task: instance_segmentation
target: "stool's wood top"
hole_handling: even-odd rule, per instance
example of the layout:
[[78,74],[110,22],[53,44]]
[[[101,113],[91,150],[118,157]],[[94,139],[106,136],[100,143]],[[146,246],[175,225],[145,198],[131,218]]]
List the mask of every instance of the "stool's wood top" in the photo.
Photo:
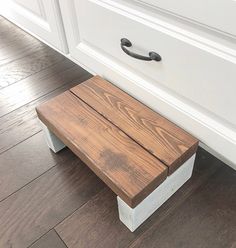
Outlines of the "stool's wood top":
[[169,174],[173,173],[176,169],[195,153],[198,145],[198,140],[182,129],[159,114],[155,112],[123,91],[98,76],[96,76],[71,89],[73,93],[89,105],[112,123],[118,127],[139,144],[161,161],[169,168]]
[[167,167],[129,137],[122,131],[107,120],[85,103],[68,91],[41,105],[37,109],[38,115],[42,122],[59,138],[107,184],[110,188],[126,202],[129,206],[134,207],[139,203],[162,182],[164,181],[167,175]]
[[130,206],[133,208],[152,192],[155,188],[165,180],[165,178],[194,154],[197,148],[198,142],[195,138],[163,117],[133,98],[110,83],[96,76],[37,107],[37,113],[42,122],[67,146],[82,160],[121,198]]

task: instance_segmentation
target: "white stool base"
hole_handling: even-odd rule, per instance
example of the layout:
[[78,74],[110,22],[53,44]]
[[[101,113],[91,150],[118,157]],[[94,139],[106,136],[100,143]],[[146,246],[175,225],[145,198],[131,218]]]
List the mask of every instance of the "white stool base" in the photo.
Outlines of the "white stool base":
[[41,123],[44,134],[47,144],[51,150],[55,153],[59,152],[61,150],[65,147],[64,143],[60,142],[62,141],[56,137],[47,127],[44,123],[40,121],[40,123]]
[[195,154],[188,160],[179,168],[171,175],[167,177],[165,181],[160,185],[148,196],[139,204],[134,208],[132,208],[125,203],[119,196],[117,196],[119,216],[120,220],[133,232],[165,202],[169,198],[191,177],[193,169],[195,157]]

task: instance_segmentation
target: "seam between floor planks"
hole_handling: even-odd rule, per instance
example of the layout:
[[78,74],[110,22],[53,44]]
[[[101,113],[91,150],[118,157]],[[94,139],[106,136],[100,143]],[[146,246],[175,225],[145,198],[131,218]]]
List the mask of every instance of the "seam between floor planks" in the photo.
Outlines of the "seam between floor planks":
[[[48,169],[49,170],[44,171],[44,172],[33,179],[25,184],[21,187],[12,193],[10,194],[6,197],[0,200],[0,205],[1,203],[2,202],[6,200],[6,199],[15,194],[19,191],[23,189],[28,186],[28,185],[42,176],[48,172],[56,166],[60,165],[60,163],[61,162],[57,163]],[[32,136],[34,136],[33,134]],[[31,138],[30,136],[29,138]]]
[[22,143],[29,139],[35,135],[41,132],[42,130],[41,128],[40,130],[34,133],[28,137],[24,139],[23,139],[17,143],[12,146],[1,152],[0,151],[0,155],[1,155],[13,148]]
[[51,231],[54,230],[57,234],[60,239],[66,246],[67,247],[66,243],[64,241],[58,233],[55,228],[63,222],[68,218],[71,216],[77,211],[93,199],[93,198],[98,196],[103,193],[106,189],[105,187],[104,189],[103,189],[86,202],[76,209],[63,219],[56,225],[54,226],[49,230],[41,236],[38,238],[32,243],[28,246],[26,247],[29,248],[42,238],[44,236]]
[[[66,90],[77,83],[78,81],[82,81],[85,77],[85,79],[89,77],[90,75],[88,74],[86,74],[76,79],[71,80],[70,82],[67,82],[61,86],[56,88],[48,93],[47,93],[40,97],[30,102],[23,105],[16,109],[5,115],[0,118],[0,123],[3,118],[7,120],[4,121],[11,121],[10,122],[11,125],[12,119],[10,120],[6,117],[10,116],[9,117],[14,113],[14,116],[16,116],[16,120],[15,121],[19,122],[18,112],[19,113],[20,113],[25,109],[23,117],[25,116],[25,113],[29,114],[31,110],[32,113],[34,113],[35,122],[37,122],[37,126],[39,127],[39,123],[35,120],[37,119],[36,115],[35,108],[38,104],[48,100],[49,99],[54,96],[57,95]],[[1,154],[5,152],[4,151],[8,150],[12,147],[13,147],[17,144],[19,144],[22,140],[26,140],[28,137],[25,138],[20,140],[21,141],[13,144],[15,145],[5,148],[0,148],[1,152],[0,151]],[[17,127],[15,123],[13,121],[13,129],[11,127],[11,129],[9,135],[12,131],[11,130],[17,130],[16,129]],[[41,130],[41,126],[40,128],[38,128],[36,132],[32,133],[30,136],[40,131]],[[25,120],[24,123],[26,123]],[[14,126],[15,124],[15,128]],[[1,132],[0,134],[1,136]]]
[[[54,230],[60,240],[61,240],[61,241],[65,246],[66,248],[67,246],[64,241],[59,235],[55,229],[54,229],[55,227],[51,230]],[[98,195],[100,193],[99,191]],[[81,207],[82,207],[82,206],[81,205]]]
[[26,248],[68,248],[65,244],[64,242],[54,229],[52,229],[38,240],[29,247]]
[[[38,71],[34,72],[34,73],[27,76],[23,79],[17,80],[19,81],[16,81],[13,83],[9,85],[1,87],[0,90],[1,90],[8,87],[8,86],[13,85],[32,76],[34,76],[34,75],[43,71],[46,69],[49,69],[57,64],[58,64],[66,59],[64,58],[62,59],[61,60],[54,63],[49,66],[48,66],[45,68],[41,69]],[[11,61],[12,62],[7,62],[9,63],[13,62]],[[22,59],[21,57],[20,59]],[[5,63],[4,65],[6,65]]]
[[67,247],[66,243],[64,241],[58,233],[55,228],[63,222],[68,218],[74,214],[74,213],[87,204],[96,197],[103,193],[106,189],[105,187],[104,189],[103,189],[96,194],[90,199],[86,202],[76,209],[63,219],[56,225],[54,226],[49,230],[41,236],[38,238],[32,243],[28,246],[26,247],[29,248],[42,238],[44,236],[48,233],[53,230],[57,233],[58,236],[61,240],[66,246]]
[[[33,219],[35,224],[31,227],[32,233],[29,238],[25,238],[22,242],[29,245],[33,242],[33,240],[28,244],[26,243],[35,236],[36,239],[46,233],[44,232],[39,236],[37,238],[37,226],[40,225],[45,226],[45,231],[54,227],[59,223],[69,216],[75,211],[83,205],[95,195],[100,192],[104,188],[104,184],[96,178],[94,174],[89,171],[87,167],[80,162],[77,158],[73,158],[70,163],[70,165],[63,163],[55,166],[42,175],[35,179],[29,184],[25,186],[20,190],[16,192],[10,197],[4,200],[5,204],[0,204],[1,211],[3,211],[6,206],[8,199],[10,199],[10,201],[15,200],[19,201],[17,209],[20,208],[20,211],[16,210],[16,206],[10,207],[10,211],[16,211],[15,216],[22,212],[22,207],[19,206],[22,205],[22,196],[24,200],[25,195],[28,191],[32,189],[33,191],[37,190],[40,185],[49,177],[50,181],[48,185],[45,185],[41,191],[47,189],[51,184],[52,188],[49,191],[50,194],[55,193],[60,195],[53,197],[53,202],[49,204],[46,208],[42,213],[40,209],[36,209],[36,213],[34,213],[35,209],[31,207],[35,206],[35,199],[30,200],[31,203],[27,206],[27,215],[33,213],[35,214]],[[66,191],[64,193],[60,193],[55,187],[67,173],[69,173],[68,177],[73,177],[73,184],[78,186],[78,191],[76,187],[71,194],[71,196],[65,196],[67,190],[68,192],[68,187],[71,187],[68,180],[64,182]],[[65,199],[70,200],[66,205],[60,203],[61,207],[57,206],[58,211],[57,212],[56,219],[50,216],[50,211],[54,209],[59,196],[62,198],[62,203]],[[12,222],[17,216],[10,218],[12,223],[7,223],[6,222],[7,226],[11,225],[11,230],[13,227],[13,231],[18,225],[17,233],[22,232],[19,230],[20,226],[24,229],[24,228],[29,229],[29,222],[23,223],[27,226],[22,226],[21,222]],[[87,184],[93,182],[95,188],[91,187],[84,196],[81,191],[88,188]],[[17,239],[19,242],[19,235],[16,236],[12,233],[8,231],[7,235],[13,234],[12,243],[16,244]],[[1,221],[2,225],[6,220],[9,221],[6,217],[2,216]],[[47,216],[49,219],[44,225],[41,221]],[[0,239],[0,242],[6,243],[6,236],[5,239],[2,235],[3,240]],[[78,197],[79,201],[77,202],[74,197],[78,193]],[[78,175],[82,176],[81,180],[76,179]],[[41,215],[45,217],[37,217],[38,213]],[[19,247],[22,247],[22,243],[19,243]],[[76,175],[72,173],[75,169]],[[70,199],[73,194],[73,201]],[[51,178],[53,176],[55,178]],[[8,211],[8,215],[10,214]],[[47,226],[49,227],[47,230]],[[41,196],[42,198],[42,191]],[[65,214],[64,216],[63,211]]]
[[[1,118],[20,108],[35,101],[48,95],[56,90],[61,88],[67,85],[67,84],[69,85],[74,82],[75,84],[75,81],[79,81],[77,82],[79,83],[85,80],[89,77],[89,72],[88,74],[80,75],[82,76],[77,76],[74,78],[53,89],[44,93],[41,95],[28,101],[21,105],[16,107],[11,110],[10,110],[6,113],[2,114],[0,117]],[[67,73],[67,71],[75,69],[77,66],[78,65],[73,65],[65,70],[64,72]],[[21,82],[22,80],[17,83],[17,84]],[[11,87],[11,84],[10,86],[7,87]]]
[[97,197],[101,194],[107,189],[105,188],[103,189],[96,194],[90,199],[86,202],[76,209],[63,219],[56,225],[54,226],[49,230],[41,236],[38,238],[32,243],[28,246],[26,247],[29,248],[42,238],[44,236],[52,230],[54,230],[62,241],[66,246],[67,247],[66,243],[64,241],[58,233],[55,228],[67,219],[69,218],[77,211],[81,208],[83,207],[96,197]]
[[[29,54],[24,57],[17,59],[5,64],[0,67],[0,74],[2,78],[0,78],[0,82],[1,88],[5,88],[8,86],[13,85],[18,82],[26,79],[31,76],[32,76],[36,73],[38,73],[43,70],[46,69],[52,65],[62,61],[66,58],[62,56],[64,55],[59,55],[54,51],[53,53],[46,47],[43,47],[43,48]],[[20,69],[22,62],[24,67],[21,74]],[[10,71],[11,73],[10,75],[5,71]],[[52,53],[53,54],[48,54],[46,53],[48,51]],[[30,60],[25,62],[25,64],[24,65],[24,60]],[[39,69],[35,64],[37,65],[38,64]],[[18,65],[17,67],[15,66]]]

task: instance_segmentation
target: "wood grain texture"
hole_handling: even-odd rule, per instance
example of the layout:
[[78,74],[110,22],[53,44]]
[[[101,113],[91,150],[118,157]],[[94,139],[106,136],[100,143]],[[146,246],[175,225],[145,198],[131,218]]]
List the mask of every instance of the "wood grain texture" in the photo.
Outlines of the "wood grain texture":
[[[41,50],[46,51],[50,54],[52,54],[53,49],[51,49],[46,45],[38,40],[34,37],[29,34],[18,28],[13,24],[6,20],[1,17],[0,28],[0,66],[4,65],[8,63],[13,62],[27,56],[32,54]],[[58,56],[59,59],[59,53],[57,56]],[[24,60],[23,63],[25,64]],[[7,78],[10,79],[10,77]]]
[[58,163],[67,161],[68,159],[75,158],[75,155],[68,149],[63,149],[59,154],[55,154],[48,148],[46,143],[42,132],[40,132],[29,139],[28,139],[16,146],[11,149],[0,155],[0,201],[13,193],[51,168]]
[[0,247],[9,248],[15,247],[19,248],[23,248],[27,247],[51,229],[78,208],[89,200],[93,196],[103,189],[104,185],[81,161],[76,158],[76,159],[54,167],[46,173],[0,203]]
[[132,97],[98,76],[96,76],[81,84],[71,89],[72,92],[98,112],[117,126],[138,143],[155,156],[169,168],[169,174],[173,173],[176,169],[195,153],[198,145],[198,140],[180,128]]
[[[67,60],[61,62],[38,73],[37,73],[30,77],[17,83],[5,88],[0,91],[0,117],[30,102],[45,95],[58,88],[68,83],[78,79],[78,83],[82,81],[79,80],[80,76],[84,80],[89,74],[80,67],[75,65],[72,61]],[[44,82],[42,85],[42,80]]]
[[[9,40],[11,41],[5,41],[5,43],[2,39],[2,36],[8,36],[10,32],[9,31],[2,34],[1,32],[0,37],[0,42],[1,40],[0,47],[0,66],[4,65],[13,61],[18,60],[33,53],[37,51],[40,51],[41,48],[45,48],[47,46],[46,45],[40,42],[35,39],[33,41],[33,38],[29,39],[25,35],[21,37],[22,36],[11,37],[13,38]],[[1,24],[0,27],[1,29]]]
[[52,230],[48,232],[48,233],[43,236],[36,242],[31,246],[28,248],[67,248],[66,246],[55,231],[53,230]]
[[[47,50],[50,54],[53,50],[51,49],[46,45],[41,42],[32,36],[28,34],[11,23],[10,24],[7,20],[1,19],[0,26],[0,66],[4,65],[8,63],[13,62],[34,53],[40,51],[40,49]],[[10,79],[10,77],[7,78]]]
[[60,61],[65,59],[62,55],[51,49],[49,47],[38,40],[12,24],[5,20],[0,21],[0,84],[0,88],[16,82],[25,78]]
[[[21,107],[1,117],[0,122],[0,154],[26,139],[35,134],[41,130],[35,110],[36,106],[50,99],[67,90],[82,81],[92,76],[89,73],[85,72],[71,81],[70,75],[67,79],[64,75],[64,81],[61,81],[62,86],[61,88],[56,80],[58,80],[58,76],[56,72],[50,76],[48,80],[42,78],[42,80],[38,86],[41,87],[41,92],[47,92],[46,88],[47,89],[53,90],[45,95],[25,105],[22,104],[26,101],[27,97],[22,99],[21,101],[19,100],[17,106],[24,105]],[[29,98],[33,99],[32,95],[30,90],[28,93],[30,95]],[[9,107],[11,102],[9,97]],[[34,91],[33,85],[31,90]],[[44,83],[48,84],[50,85],[44,85]],[[12,104],[14,107],[14,100]],[[54,87],[52,86],[54,81]],[[77,65],[74,69],[76,70]],[[37,98],[37,94],[35,97]]]
[[[44,44],[32,36],[28,34],[19,28],[18,28],[7,20],[3,19],[0,15],[1,20],[0,25],[0,50],[3,51],[16,52],[15,56],[16,54],[17,56],[17,50],[19,51],[26,48],[31,49],[31,47],[34,47],[34,45],[39,44],[43,45]],[[13,59],[15,59],[14,52],[13,55]],[[10,47],[13,49],[8,49]]]
[[51,66],[56,63],[65,59],[65,57],[57,52],[53,50],[49,50],[46,46],[44,47],[40,47],[40,49],[22,58],[15,60],[0,67],[0,87],[5,87],[9,85],[13,84],[30,76],[46,68]]
[[[217,160],[202,149],[199,149],[197,153],[195,166],[193,175],[189,181],[182,187],[166,202],[147,220],[133,233],[120,222],[118,218],[117,204],[116,197],[107,189],[98,194],[81,208],[67,218],[60,224],[56,228],[57,232],[69,248],[85,248],[89,247],[108,248],[125,248],[132,244],[137,239],[147,232],[148,233],[152,226],[160,224],[165,220],[167,221],[180,205],[185,204],[187,205],[189,196],[193,195],[196,190],[207,182],[211,176],[215,174],[221,167],[221,162]],[[169,233],[165,232],[164,236],[169,239]],[[194,224],[196,233],[198,229]],[[150,239],[156,238],[150,235]],[[188,235],[188,231],[186,229],[186,235]],[[146,248],[150,246],[142,246]],[[156,245],[159,243],[156,240]],[[174,245],[172,247],[179,247]]]
[[235,196],[236,190],[236,172],[230,168],[224,167],[219,170],[210,178],[206,184],[202,186],[193,194],[169,216],[169,218],[160,223],[153,225],[151,229],[135,241],[130,247],[134,248],[143,247],[156,248],[158,243],[158,247],[178,247],[187,248],[191,247],[196,248],[210,248],[235,247],[236,241],[236,200]]
[[101,178],[106,184],[130,206],[134,207],[139,203],[163,181],[167,175],[167,167],[140,146],[119,129],[108,121],[86,104],[68,91],[37,107],[37,112],[39,117],[46,126],[53,132]]

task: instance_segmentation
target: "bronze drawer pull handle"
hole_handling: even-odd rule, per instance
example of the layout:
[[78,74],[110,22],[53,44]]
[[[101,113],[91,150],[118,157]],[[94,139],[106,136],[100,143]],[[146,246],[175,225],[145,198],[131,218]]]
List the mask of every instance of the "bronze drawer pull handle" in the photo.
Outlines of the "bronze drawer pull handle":
[[154,60],[157,61],[161,61],[161,56],[155,52],[149,52],[149,56],[145,56],[134,53],[128,50],[126,47],[131,47],[132,45],[132,44],[128,39],[124,38],[122,38],[121,41],[121,49],[128,55],[134,58],[141,60],[150,61]]

